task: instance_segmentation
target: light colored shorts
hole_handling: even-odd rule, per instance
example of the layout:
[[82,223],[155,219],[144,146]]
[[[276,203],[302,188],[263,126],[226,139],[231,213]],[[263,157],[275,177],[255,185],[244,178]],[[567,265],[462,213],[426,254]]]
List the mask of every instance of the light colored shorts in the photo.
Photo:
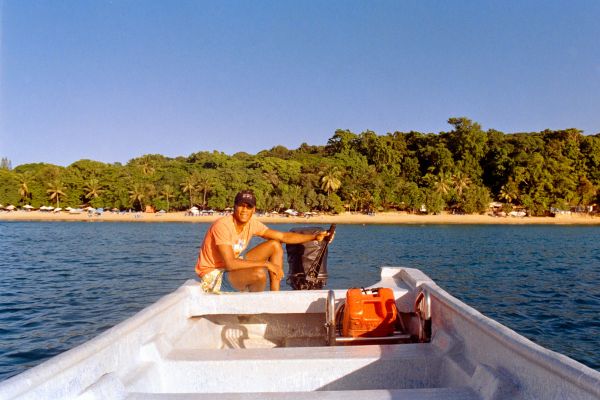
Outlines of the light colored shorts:
[[214,269],[201,277],[201,281],[200,283],[202,290],[206,293],[220,293],[224,271],[223,269]]

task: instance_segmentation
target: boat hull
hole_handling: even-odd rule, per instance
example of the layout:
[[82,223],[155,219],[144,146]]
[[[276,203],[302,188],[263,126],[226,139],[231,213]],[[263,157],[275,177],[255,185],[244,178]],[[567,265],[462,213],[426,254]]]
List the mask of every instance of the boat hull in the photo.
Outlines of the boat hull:
[[[414,303],[419,291],[424,290],[430,298],[432,335],[429,343],[378,344],[343,346],[328,346],[324,328],[327,294],[326,290],[250,293],[204,294],[195,281],[188,281],[176,291],[92,340],[0,384],[0,399],[62,398],[66,399],[209,398],[304,398],[309,399],[354,398],[469,399],[551,399],[555,398],[600,399],[600,373],[562,355],[541,347],[485,316],[451,296],[420,271],[414,269],[383,267],[381,278],[373,287],[388,287],[393,289],[398,310],[406,315],[414,314]],[[345,291],[337,290],[334,295],[338,302],[345,297]]]

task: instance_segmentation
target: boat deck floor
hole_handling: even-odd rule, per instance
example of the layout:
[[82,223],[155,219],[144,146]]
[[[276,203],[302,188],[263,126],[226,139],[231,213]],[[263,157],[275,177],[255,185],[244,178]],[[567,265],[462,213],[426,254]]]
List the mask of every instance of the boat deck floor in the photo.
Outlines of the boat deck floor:
[[468,387],[447,387],[447,382],[442,382],[444,358],[437,348],[429,344],[403,344],[399,345],[371,345],[322,347],[256,348],[226,349],[174,349],[161,356],[155,352],[136,372],[123,379],[129,399],[156,398],[192,399],[217,398],[247,399],[251,398],[272,399],[288,398],[311,399],[331,399],[336,398],[359,399],[475,399],[480,398]]

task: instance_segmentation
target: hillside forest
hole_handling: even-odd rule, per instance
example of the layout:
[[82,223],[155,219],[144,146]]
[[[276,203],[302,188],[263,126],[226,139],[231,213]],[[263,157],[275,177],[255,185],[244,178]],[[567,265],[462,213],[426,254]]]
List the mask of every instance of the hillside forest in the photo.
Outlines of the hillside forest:
[[481,213],[487,211],[491,201],[501,201],[506,212],[518,208],[532,215],[547,215],[551,209],[587,209],[597,202],[600,185],[600,134],[586,135],[576,129],[507,134],[492,129],[484,131],[479,124],[466,118],[449,118],[450,131],[441,133],[397,132],[380,135],[370,130],[357,134],[347,130],[337,130],[324,146],[304,144],[293,150],[279,145],[254,155],[242,152],[230,155],[220,152],[199,151],[190,155],[171,158],[156,154],[145,155],[132,159],[124,165],[83,159],[65,167],[44,163],[23,164],[13,168],[5,158],[0,168],[0,204],[66,207],[91,206],[95,208],[145,210],[147,206],[168,211],[186,210],[194,206],[204,209],[222,210],[230,206],[237,191],[248,188],[254,191],[258,200],[257,209],[265,211],[280,211],[290,208],[300,211],[320,211],[338,213],[345,211],[365,212],[395,210],[435,213],[446,211],[464,213]]

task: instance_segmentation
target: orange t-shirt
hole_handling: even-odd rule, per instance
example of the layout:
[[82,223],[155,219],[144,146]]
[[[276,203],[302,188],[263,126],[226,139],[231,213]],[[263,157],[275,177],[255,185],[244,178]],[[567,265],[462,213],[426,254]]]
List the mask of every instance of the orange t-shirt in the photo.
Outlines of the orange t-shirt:
[[201,277],[207,273],[217,268],[225,268],[225,263],[219,251],[218,246],[224,244],[231,245],[236,259],[248,245],[253,236],[261,236],[267,231],[268,227],[253,217],[250,220],[244,227],[241,233],[236,232],[234,220],[232,214],[218,219],[212,224],[207,232],[200,250],[195,269],[196,273]]

